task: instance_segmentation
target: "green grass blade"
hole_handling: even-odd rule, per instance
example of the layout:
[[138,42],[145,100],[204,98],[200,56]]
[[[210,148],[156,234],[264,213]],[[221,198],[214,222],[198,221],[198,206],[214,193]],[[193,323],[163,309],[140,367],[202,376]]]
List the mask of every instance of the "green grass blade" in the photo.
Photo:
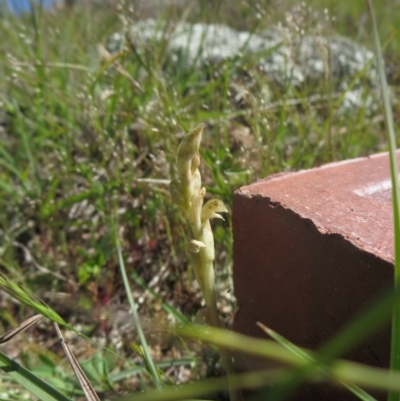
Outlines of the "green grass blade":
[[[305,351],[288,340],[274,331],[259,323],[259,327],[264,331],[272,338],[284,347],[295,354],[305,362],[316,362],[309,353]],[[351,384],[341,383],[360,399],[364,401],[376,401],[376,399],[363,390],[357,386]]]
[[42,401],[71,401],[71,399],[67,397],[26,369],[0,352],[0,368],[32,394]]
[[[117,399],[117,401],[176,401],[181,400],[188,401],[193,400],[194,397],[199,397],[226,389],[227,380],[223,377],[209,379],[176,387],[165,388],[161,393],[153,391],[140,394],[135,394],[123,397]],[[231,387],[235,390],[246,387],[247,388],[258,388],[261,382],[281,380],[285,373],[281,368],[276,370],[272,370],[257,372],[234,375],[232,377],[232,383]]]
[[[397,289],[400,285],[400,201],[398,175],[398,169],[396,155],[396,137],[389,92],[384,66],[378,30],[373,5],[371,0],[366,0],[373,27],[374,41],[377,65],[381,88],[381,92],[388,139],[389,147],[390,165],[392,184],[392,193],[394,226],[395,254],[395,261],[394,284]],[[391,359],[390,364],[392,370],[400,371],[400,302],[397,302],[393,308],[392,325]],[[388,399],[391,401],[400,401],[400,393],[396,392],[391,392]]]
[[345,353],[354,347],[358,345],[377,332],[383,325],[389,321],[395,304],[400,301],[400,286],[395,291],[391,291],[382,298],[378,300],[356,319],[343,328],[334,338],[330,340],[324,345],[320,349],[313,357],[314,360],[303,366],[293,371],[289,380],[281,386],[274,388],[271,400],[282,400],[294,391],[300,384],[311,376],[319,366],[332,364],[335,358]]
[[[223,377],[219,377],[177,387],[166,388],[162,392],[150,391],[140,394],[135,394],[116,399],[120,401],[167,401],[188,400],[188,398],[200,397],[208,394],[226,389],[226,381]],[[337,380],[345,379],[348,384],[352,381],[357,382],[365,386],[375,386],[380,389],[393,388],[400,389],[399,375],[391,377],[390,372],[377,368],[373,368],[363,365],[350,362],[339,362],[331,371],[333,377]],[[284,369],[270,369],[248,373],[232,375],[232,389],[237,390],[244,388],[251,389],[259,389],[260,385],[273,384],[284,382],[288,376],[288,371]],[[216,336],[217,338],[224,332],[220,329],[212,329],[212,337]],[[313,378],[317,380],[327,379],[319,372],[314,374]],[[232,334],[225,331],[223,335],[227,338]],[[280,345],[275,343],[277,347],[283,349]],[[283,350],[289,354],[292,352]]]
[[[400,389],[400,373],[396,373],[383,369],[371,367],[348,361],[333,359],[332,352],[340,350],[335,343],[322,348],[318,353],[306,350],[312,361],[305,363],[301,357],[273,341],[257,339],[219,329],[209,327],[205,328],[192,325],[190,326],[177,327],[177,334],[201,340],[214,345],[249,355],[253,355],[293,366],[298,368],[286,375],[287,381],[282,382],[282,388],[288,387],[292,392],[303,380],[312,379],[317,377],[321,378],[321,372],[317,370],[322,364],[330,366],[324,372],[322,379],[326,380],[326,373],[334,381],[349,384],[353,383],[360,386],[385,390]],[[372,308],[373,313],[369,311],[356,322],[361,321],[362,325],[356,328],[364,327],[368,317],[372,320],[369,325],[374,327],[373,320],[377,313],[387,312],[386,316],[390,317],[390,311],[394,302],[400,298],[387,297]],[[341,339],[340,346],[349,330],[354,330],[354,323],[340,335]],[[281,392],[281,388],[275,391],[276,396],[287,396],[287,392]],[[364,335],[372,334],[373,329],[369,327],[369,332]]]
[[0,274],[0,288],[9,294],[14,298],[23,304],[34,310],[40,314],[46,317],[52,321],[57,323],[63,326],[70,327],[55,311],[43,303],[35,299],[36,298],[34,295],[30,294],[28,290],[22,287],[13,281],[2,274]]
[[11,195],[15,196],[16,192],[15,187],[14,187],[8,183],[1,179],[0,180],[0,189],[4,190],[6,192]]
[[121,248],[119,243],[117,239],[117,248],[119,264],[122,277],[125,288],[126,293],[133,317],[143,349],[144,354],[145,362],[149,369],[151,375],[158,390],[162,390],[162,384],[151,356],[144,333],[141,326],[139,317],[129,284],[128,278],[127,276],[121,249]]

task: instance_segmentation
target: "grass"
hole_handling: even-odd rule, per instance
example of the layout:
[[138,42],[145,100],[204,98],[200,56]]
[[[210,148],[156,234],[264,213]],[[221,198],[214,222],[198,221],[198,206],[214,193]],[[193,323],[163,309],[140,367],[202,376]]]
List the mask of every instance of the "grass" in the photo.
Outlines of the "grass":
[[[141,18],[159,13],[159,28],[167,38],[165,19],[225,23],[234,28],[258,31],[275,25],[278,20],[295,35],[304,30],[306,34],[346,34],[372,49],[371,24],[364,1],[307,1],[311,9],[294,1],[243,2],[234,6],[226,1],[207,1],[191,9],[167,5],[160,11],[153,9],[111,9],[106,5],[78,5],[73,9],[45,12],[37,9],[31,14],[19,16],[0,16],[0,29],[3,39],[0,45],[0,270],[60,311],[66,321],[97,338],[105,337],[110,348],[116,348],[111,329],[96,330],[92,319],[109,307],[112,312],[127,302],[115,244],[117,226],[122,255],[140,314],[161,320],[172,313],[177,319],[192,318],[203,305],[186,258],[186,233],[181,215],[170,197],[167,182],[173,175],[174,156],[184,133],[202,121],[206,124],[202,147],[202,178],[208,192],[221,199],[229,208],[234,189],[272,173],[311,167],[335,160],[368,155],[388,148],[381,109],[370,111],[363,107],[350,113],[340,114],[330,78],[305,88],[270,86],[273,106],[265,108],[263,89],[265,78],[252,67],[254,60],[240,58],[220,65],[208,72],[208,80],[199,69],[181,70],[168,63],[163,42],[144,48],[130,49],[110,57],[97,47],[106,44],[110,35]],[[93,351],[78,346],[80,359],[87,359],[93,381],[99,391],[122,391],[151,388],[156,382],[132,362],[100,350],[101,359],[107,362],[107,369],[98,367]],[[67,380],[69,367],[62,364],[49,327],[44,322],[31,337],[34,345],[24,345],[20,358],[26,367],[53,380],[54,386],[70,394],[78,394],[75,382]],[[400,15],[385,4],[376,9],[382,44],[387,42],[384,53],[393,94],[398,95],[400,82],[395,67],[400,60],[399,33]],[[215,226],[217,285],[226,292],[229,287],[232,242],[228,221]],[[0,319],[1,332],[23,320],[33,307],[14,304],[12,298],[4,298]],[[49,294],[68,293],[72,299],[78,299],[89,312],[81,315],[66,303],[56,306]],[[226,295],[220,302],[227,323],[231,319],[233,299]],[[233,79],[230,73],[235,68],[251,72],[250,83]],[[207,376],[199,361],[191,372],[195,378]],[[0,377],[1,387],[19,391],[17,386]],[[398,130],[400,108],[394,105],[394,129]],[[239,87],[244,92],[240,104],[234,99]],[[130,371],[142,371],[141,375],[126,380]],[[308,101],[315,92],[324,100]],[[183,361],[180,372],[186,372]]]

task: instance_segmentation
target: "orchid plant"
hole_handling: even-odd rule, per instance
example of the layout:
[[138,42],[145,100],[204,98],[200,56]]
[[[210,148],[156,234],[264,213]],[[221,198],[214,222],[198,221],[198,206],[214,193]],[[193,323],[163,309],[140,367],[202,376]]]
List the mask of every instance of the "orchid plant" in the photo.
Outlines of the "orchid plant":
[[204,204],[206,189],[202,186],[201,175],[199,170],[200,160],[199,149],[203,128],[203,123],[188,133],[181,142],[177,152],[176,163],[178,178],[171,181],[170,190],[173,199],[187,218],[191,227],[193,236],[188,247],[190,259],[195,275],[203,294],[207,309],[207,318],[210,325],[219,327],[220,323],[217,308],[213,263],[215,255],[213,235],[209,219],[216,218],[224,219],[219,213],[228,211],[223,202],[217,199],[212,199]]
[[[206,308],[206,321],[212,326],[221,327],[218,311],[213,263],[215,257],[214,240],[210,219],[215,218],[224,219],[219,213],[229,212],[223,202],[217,199],[212,199],[204,203],[206,189],[202,186],[201,175],[199,170],[200,160],[199,149],[204,125],[200,124],[188,133],[183,139],[178,148],[176,159],[177,179],[173,179],[170,184],[170,190],[173,201],[177,204],[188,220],[191,227],[193,237],[190,241],[188,247],[191,264],[205,300]],[[228,353],[220,350],[221,358],[228,375],[233,372],[232,359]],[[235,392],[230,391],[231,401],[238,399]]]

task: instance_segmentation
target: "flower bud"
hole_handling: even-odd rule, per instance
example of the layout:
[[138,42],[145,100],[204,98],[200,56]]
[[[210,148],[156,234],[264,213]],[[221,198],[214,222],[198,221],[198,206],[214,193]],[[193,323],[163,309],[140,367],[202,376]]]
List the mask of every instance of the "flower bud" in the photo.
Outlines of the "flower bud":
[[195,253],[199,253],[201,248],[205,248],[206,245],[203,242],[192,239],[189,243],[189,244],[188,248],[190,252]]

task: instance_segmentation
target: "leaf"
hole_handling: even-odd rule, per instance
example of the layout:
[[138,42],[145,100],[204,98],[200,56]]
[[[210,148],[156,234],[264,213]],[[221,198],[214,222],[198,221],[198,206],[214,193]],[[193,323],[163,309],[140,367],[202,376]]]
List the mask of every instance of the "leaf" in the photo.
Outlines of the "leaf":
[[0,352],[0,368],[32,394],[42,401],[71,401],[71,399],[67,397],[32,373],[14,361],[9,358],[4,354]]

